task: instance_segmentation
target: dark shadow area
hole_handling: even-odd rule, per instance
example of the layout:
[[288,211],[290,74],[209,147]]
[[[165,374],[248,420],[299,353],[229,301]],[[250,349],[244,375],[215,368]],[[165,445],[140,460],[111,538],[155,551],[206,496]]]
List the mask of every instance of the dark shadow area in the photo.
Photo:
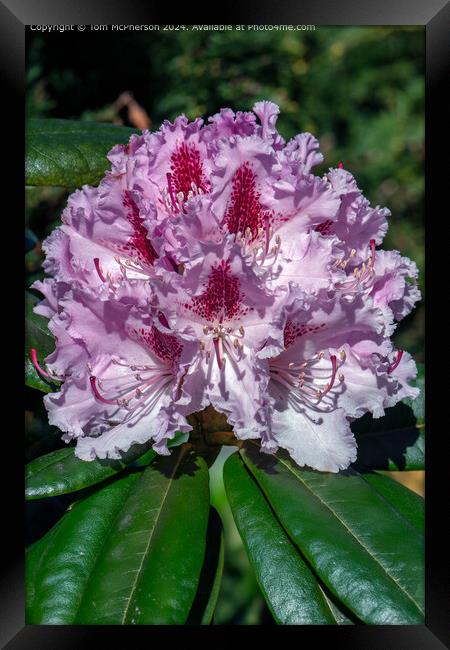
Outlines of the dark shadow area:
[[[368,467],[387,470],[392,469],[404,470],[407,464],[407,452],[417,444],[417,456],[424,452],[420,441],[423,426],[418,424],[417,419],[411,407],[401,402],[394,407],[386,409],[385,417],[375,419],[369,414],[365,414],[363,417],[352,423],[351,428],[355,435],[358,446],[358,457],[354,467],[359,470]],[[408,463],[411,464],[410,458]]]
[[[253,464],[259,469],[264,470],[268,474],[273,475],[278,473],[276,466],[278,461],[276,457],[270,454],[267,454],[260,451],[259,444],[255,441],[251,441],[244,444],[244,449]],[[277,452],[279,456],[283,454],[283,451]]]
[[74,502],[75,498],[73,494],[69,494],[40,500],[26,501],[25,506],[25,546],[27,547],[37,541],[42,537],[62,518],[70,504]]
[[97,491],[106,487],[114,481],[131,473],[142,473],[144,468],[129,468],[119,475],[114,475],[86,488],[66,494],[38,499],[29,500],[25,501],[25,548],[42,538],[66,514],[69,506],[90,496]]
[[62,432],[56,428],[48,424],[48,415],[43,402],[43,392],[25,386],[25,461],[30,463],[34,458],[67,446],[61,439]]
[[212,591],[220,559],[221,547],[223,543],[222,530],[222,523],[219,515],[215,508],[211,507],[210,510],[207,531],[206,550],[198,587],[194,602],[193,603],[186,624],[191,625],[200,625]]
[[[184,475],[194,476],[199,469],[198,462],[199,455],[191,449],[191,445],[188,443],[174,449],[169,456],[157,456],[155,460],[152,464],[155,470],[161,472],[167,479],[176,480]],[[181,460],[179,460],[180,454],[184,456]],[[175,472],[174,474],[174,469],[176,466]]]

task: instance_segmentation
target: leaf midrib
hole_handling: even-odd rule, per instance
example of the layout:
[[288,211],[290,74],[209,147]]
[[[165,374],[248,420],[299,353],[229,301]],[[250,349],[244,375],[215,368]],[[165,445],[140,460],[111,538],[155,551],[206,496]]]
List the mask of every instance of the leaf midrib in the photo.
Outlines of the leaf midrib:
[[372,557],[386,575],[407,597],[417,608],[422,615],[425,614],[423,610],[410,594],[399,584],[395,578],[388,573],[386,569],[380,561],[363,543],[359,538],[346,524],[332,508],[329,504],[322,499],[319,494],[316,494],[295,471],[292,467],[281,458],[276,459],[289,470],[316,499],[320,501],[332,514],[358,543],[370,557]]
[[377,556],[372,553],[364,544],[356,534],[347,525],[332,508],[329,504],[322,499],[320,495],[315,493],[296,473],[286,462],[280,459],[281,463],[290,470],[293,475],[297,477],[309,492],[314,496],[327,508],[350,534],[360,545],[376,562],[382,569],[388,578],[392,580],[407,597],[417,607],[421,614],[424,614],[424,611],[411,595],[403,588],[393,576],[388,573],[386,569],[380,561]]
[[[102,551],[107,541],[109,534],[121,514],[124,505],[127,501],[132,489],[138,481],[134,482],[131,482],[122,502],[119,507],[116,514],[112,518],[106,534],[104,535],[103,540],[99,547],[99,549],[87,580],[80,596],[79,601],[72,618],[72,624],[75,623],[81,607],[86,592],[90,583]],[[141,476],[139,480],[143,480]]]
[[136,576],[133,583],[121,621],[121,624],[124,624],[135,592],[141,577],[142,568],[147,559],[148,553],[154,538],[154,534],[159,522],[160,515],[168,494],[173,484],[173,479],[178,469],[182,459],[187,451],[187,446],[185,449],[181,448],[181,452],[173,468],[165,491],[156,515],[153,526],[149,532],[149,539],[141,559],[140,566],[136,572]]
[[399,517],[404,520],[405,524],[412,529],[415,535],[421,540],[423,539],[423,535],[421,531],[415,526],[410,521],[403,513],[396,509],[393,503],[379,490],[359,472],[353,468],[349,468],[352,473],[361,478],[364,482],[382,501],[386,503],[389,508]]

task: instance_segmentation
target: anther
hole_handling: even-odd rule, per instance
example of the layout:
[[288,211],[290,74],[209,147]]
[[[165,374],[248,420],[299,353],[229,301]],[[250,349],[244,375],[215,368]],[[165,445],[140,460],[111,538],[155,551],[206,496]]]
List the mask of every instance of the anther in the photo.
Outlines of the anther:
[[221,370],[223,369],[224,365],[223,344],[222,337],[218,337],[213,339],[216,355],[218,365]]

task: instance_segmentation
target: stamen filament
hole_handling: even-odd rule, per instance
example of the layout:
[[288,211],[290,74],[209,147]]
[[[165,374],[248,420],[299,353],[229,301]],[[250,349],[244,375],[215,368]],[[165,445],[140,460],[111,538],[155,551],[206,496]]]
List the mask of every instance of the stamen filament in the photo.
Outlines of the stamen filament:
[[37,353],[36,349],[32,348],[30,352],[30,356],[33,364],[38,372],[40,374],[44,377],[49,378],[47,379],[52,379],[51,375],[50,375],[45,371],[42,368],[39,364],[38,360],[37,359]]
[[403,354],[403,350],[399,350],[398,349],[396,358],[394,362],[387,370],[388,374],[391,374],[398,366],[402,358]]
[[222,336],[220,336],[213,339],[218,365],[220,370],[222,370],[224,366],[223,345]]
[[97,400],[101,401],[103,403],[111,405],[117,405],[117,400],[109,400],[104,398],[100,393],[97,388],[96,384],[97,378],[94,376],[90,376],[90,384],[93,392]]
[[101,269],[100,264],[99,258],[94,258],[93,261],[98,275],[101,281],[105,284],[106,280]]

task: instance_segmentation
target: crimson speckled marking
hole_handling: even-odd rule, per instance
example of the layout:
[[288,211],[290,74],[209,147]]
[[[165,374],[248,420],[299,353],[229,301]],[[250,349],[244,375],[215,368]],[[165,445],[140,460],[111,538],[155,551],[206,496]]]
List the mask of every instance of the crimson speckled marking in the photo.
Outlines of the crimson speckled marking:
[[229,321],[235,318],[241,317],[248,313],[251,308],[246,307],[242,304],[245,297],[241,290],[239,278],[231,274],[230,263],[228,260],[223,260],[213,267],[207,281],[204,285],[204,290],[200,295],[193,298],[191,304],[187,303],[184,306],[189,309],[209,322],[220,322]]
[[246,162],[238,168],[233,177],[232,184],[232,190],[229,204],[228,204],[224,220],[229,232],[234,233],[244,233],[248,227],[251,232],[251,241],[253,242],[258,236],[258,230],[266,227],[267,220],[272,218],[272,213],[264,209],[260,202],[260,193],[256,188],[256,175],[248,162]]
[[301,323],[297,323],[293,321],[287,321],[284,332],[284,345],[286,349],[293,344],[298,338],[306,334],[314,334],[316,333],[325,326],[325,324],[315,325],[306,325]]
[[191,190],[192,192],[192,183],[203,192],[209,192],[209,184],[204,175],[200,152],[194,144],[188,145],[182,142],[172,154],[170,159],[170,163],[172,190],[176,196],[181,191],[186,198]]
[[127,217],[133,229],[134,233],[124,248],[124,252],[128,252],[132,257],[137,254],[138,258],[146,264],[153,265],[158,256],[151,243],[148,238],[148,234],[146,229],[140,216],[138,207],[128,191],[125,191],[124,196],[123,203],[127,213]]
[[133,330],[134,335],[140,340],[159,358],[164,361],[177,362],[181,354],[182,349],[182,345],[176,337],[161,332],[154,326],[147,328],[140,328],[136,330]]

